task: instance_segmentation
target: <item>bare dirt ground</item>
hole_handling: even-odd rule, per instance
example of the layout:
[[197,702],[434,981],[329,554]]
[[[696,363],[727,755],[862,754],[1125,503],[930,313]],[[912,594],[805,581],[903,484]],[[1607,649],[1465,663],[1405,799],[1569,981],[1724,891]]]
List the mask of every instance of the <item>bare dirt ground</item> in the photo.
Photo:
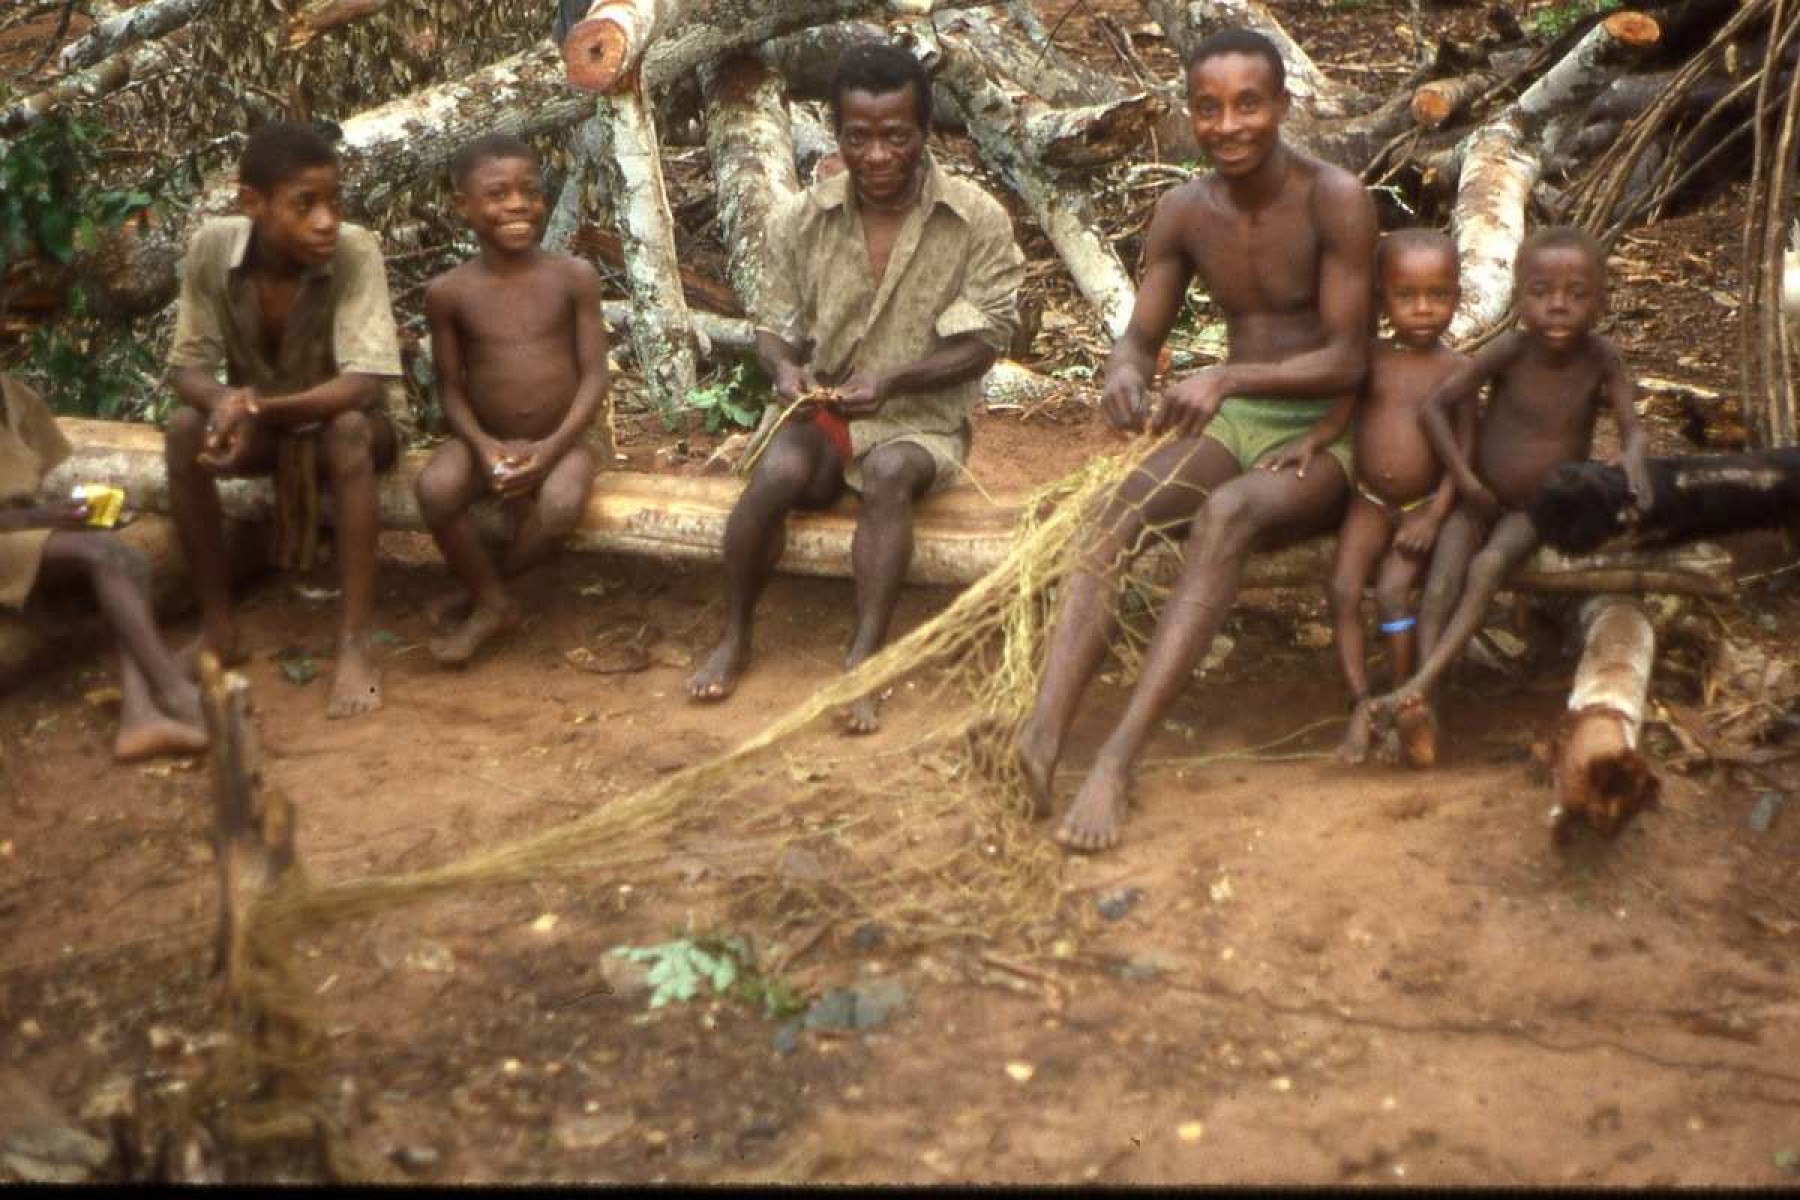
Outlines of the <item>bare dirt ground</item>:
[[[700,856],[672,882],[631,875],[469,893],[346,927],[305,943],[306,977],[331,1021],[325,1094],[360,1158],[420,1180],[1255,1182],[1790,1184],[1800,1142],[1800,1016],[1791,973],[1800,931],[1800,817],[1788,810],[1757,834],[1751,809],[1800,785],[1792,763],[1667,775],[1664,802],[1610,843],[1552,849],[1530,750],[1561,712],[1572,664],[1551,645],[1511,677],[1468,667],[1446,701],[1448,761],[1432,773],[1336,766],[1326,756],[1345,706],[1317,595],[1249,595],[1227,625],[1235,651],[1183,697],[1154,744],[1123,848],[1066,864],[1060,885],[1070,908],[1107,907],[1034,954],[983,944],[900,951],[876,928],[830,929],[767,951],[797,995],[894,980],[906,1003],[878,1028],[799,1032],[740,1002],[700,1000],[653,1010],[605,952],[699,929],[767,936],[730,925],[732,878]],[[709,644],[719,612],[717,571],[611,559],[566,560],[531,580],[526,627],[467,673],[438,672],[426,657],[424,605],[443,577],[422,538],[387,534],[379,601],[388,706],[371,720],[325,722],[323,680],[293,684],[277,659],[329,654],[329,603],[269,578],[244,599],[268,777],[300,805],[300,857],[326,880],[429,867],[567,820],[747,736],[835,671],[851,625],[849,584],[781,578],[763,603],[757,666],[731,704],[701,709],[682,700],[686,660]],[[123,770],[109,764],[111,667],[100,657],[65,663],[5,697],[0,723],[0,1135],[37,1101],[97,1134],[118,1080],[132,1077],[163,1098],[187,1088],[218,1024],[208,957],[215,894],[205,773],[176,764]],[[1735,332],[1714,292],[1734,291],[1738,196],[1635,235],[1616,284],[1613,329],[1640,370],[1733,389]],[[1061,424],[986,417],[978,430],[975,476],[992,487],[1052,478],[1115,444],[1093,419]],[[899,690],[882,734],[855,744],[821,730],[802,747],[834,761],[830,777],[796,784],[796,806],[839,804],[845,778],[906,750],[929,715],[924,678]],[[1781,575],[1707,611],[1738,637],[1789,655],[1800,599]],[[624,626],[656,631],[650,667],[599,677],[569,668],[562,654]],[[1065,800],[1123,697],[1103,683],[1079,724],[1058,789]],[[1659,661],[1656,697],[1690,704],[1700,697],[1690,647],[1677,645]],[[317,1168],[301,1156],[226,1165],[239,1176],[309,1178]],[[915,589],[901,603],[902,633],[941,609],[949,593]],[[636,461],[655,449],[650,427],[624,447]],[[1667,420],[1657,446],[1682,448]]]

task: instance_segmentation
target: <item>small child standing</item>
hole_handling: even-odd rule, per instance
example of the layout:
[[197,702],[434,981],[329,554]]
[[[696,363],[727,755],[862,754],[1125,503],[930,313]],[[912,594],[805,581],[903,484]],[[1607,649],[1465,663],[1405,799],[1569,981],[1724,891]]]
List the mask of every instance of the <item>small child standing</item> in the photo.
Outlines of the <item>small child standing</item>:
[[[1410,600],[1441,528],[1455,504],[1456,490],[1419,421],[1425,398],[1468,359],[1440,342],[1455,312],[1460,292],[1458,255],[1453,241],[1439,230],[1409,229],[1386,235],[1376,250],[1376,293],[1392,329],[1392,337],[1373,343],[1362,401],[1356,411],[1354,489],[1340,534],[1331,587],[1339,657],[1356,709],[1338,755],[1343,762],[1364,762],[1370,745],[1362,600],[1364,589],[1373,578],[1380,630],[1387,636],[1393,680],[1409,679],[1416,662],[1417,630]],[[1465,455],[1474,435],[1474,395],[1468,394],[1455,401],[1454,423],[1457,443]],[[1403,724],[1399,731],[1402,748],[1417,741],[1417,732]]]
[[[452,165],[456,207],[480,242],[480,256],[431,280],[424,297],[443,412],[456,437],[436,450],[415,484],[420,509],[449,566],[468,592],[443,607],[467,611],[460,624],[428,647],[441,665],[465,665],[485,642],[518,622],[518,611],[503,582],[552,556],[579,522],[594,481],[597,461],[583,441],[607,393],[607,347],[598,274],[591,265],[570,256],[546,254],[538,245],[546,209],[537,154],[511,135],[490,135],[465,146]],[[508,547],[498,566],[482,544],[469,509],[489,494],[502,501]]]
[[[1653,498],[1646,463],[1647,442],[1634,411],[1634,385],[1612,340],[1593,332],[1606,307],[1606,271],[1603,251],[1588,234],[1571,226],[1544,227],[1524,240],[1515,261],[1514,284],[1520,327],[1497,338],[1439,384],[1425,401],[1422,421],[1462,500],[1443,528],[1431,565],[1422,620],[1425,661],[1417,673],[1389,695],[1369,702],[1369,719],[1380,722],[1404,718],[1420,735],[1408,758],[1424,766],[1435,760],[1435,728],[1429,703],[1435,685],[1477,631],[1490,604],[1512,570],[1540,545],[1527,511],[1542,484],[1559,465],[1586,460],[1600,408],[1611,407],[1619,436],[1622,466],[1634,500],[1641,509]],[[1449,414],[1486,383],[1492,394],[1480,417],[1472,458],[1459,447]]]
[[86,504],[74,500],[42,502],[37,495],[45,475],[70,453],[50,411],[35,391],[12,377],[0,373],[0,606],[20,609],[42,584],[83,581],[90,585],[101,613],[120,645],[121,717],[113,751],[116,760],[130,762],[164,754],[194,753],[206,747],[198,692],[168,651],[158,631],[147,595],[148,568],[142,556],[110,530],[90,527]]

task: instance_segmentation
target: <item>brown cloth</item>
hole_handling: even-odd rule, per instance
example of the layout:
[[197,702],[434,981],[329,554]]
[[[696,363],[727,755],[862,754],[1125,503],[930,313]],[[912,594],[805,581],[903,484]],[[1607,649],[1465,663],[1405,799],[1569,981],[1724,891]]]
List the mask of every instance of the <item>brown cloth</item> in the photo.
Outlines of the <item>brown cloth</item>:
[[[0,505],[10,506],[35,498],[45,475],[72,452],[47,405],[35,390],[15,377],[0,372]],[[39,529],[0,533],[0,607],[21,608],[35,585],[44,545],[52,530]]]
[[[971,333],[1003,355],[1018,325],[1016,299],[1024,283],[1024,263],[1004,207],[975,184],[949,175],[926,153],[921,197],[904,221],[879,284],[873,280],[853,187],[847,172],[819,182],[785,202],[772,214],[765,241],[767,261],[756,326],[801,349],[811,345],[811,369],[822,382],[841,383],[860,370],[889,370],[928,356],[949,338]],[[942,389],[895,396],[873,417],[849,423],[854,462],[845,472],[852,487],[860,486],[860,460],[878,445],[893,441],[914,442],[929,453],[937,467],[934,491],[956,482],[970,449],[970,416],[982,395],[980,377]]]
[[[244,265],[254,226],[247,216],[208,219],[193,236],[184,259],[176,325],[168,366],[223,370],[227,384],[252,388],[272,398],[304,391],[348,372],[385,378],[381,408],[401,440],[409,426],[398,343],[379,243],[370,230],[343,223],[332,260],[305,270],[274,360],[266,352],[256,283]],[[280,440],[275,471],[276,529],[271,558],[279,568],[309,568],[316,558],[319,503],[317,493],[318,425],[288,429]]]

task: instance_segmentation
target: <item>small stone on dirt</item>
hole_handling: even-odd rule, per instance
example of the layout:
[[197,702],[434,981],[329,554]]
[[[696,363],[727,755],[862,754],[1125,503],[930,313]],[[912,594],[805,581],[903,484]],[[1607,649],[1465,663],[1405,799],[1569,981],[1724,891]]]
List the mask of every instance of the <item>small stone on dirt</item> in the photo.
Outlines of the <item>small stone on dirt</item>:
[[792,1053],[798,1046],[803,1026],[802,1018],[795,1018],[784,1023],[776,1029],[772,1039],[772,1048],[777,1054],[786,1055]]
[[399,1146],[391,1151],[390,1157],[395,1164],[410,1173],[424,1172],[436,1166],[441,1160],[441,1153],[433,1147],[420,1145]]
[[1749,818],[1749,824],[1752,831],[1758,834],[1766,833],[1771,827],[1786,797],[1784,793],[1773,791],[1765,791],[1759,793]]
[[1096,899],[1096,907],[1100,915],[1108,921],[1118,921],[1130,912],[1144,896],[1143,890],[1135,887],[1116,888],[1103,894]]
[[821,996],[809,1008],[803,1018],[803,1026],[808,1029],[832,1029],[841,1030],[853,1028],[855,1019],[856,998],[854,993],[847,989],[832,989]]
[[1177,1137],[1184,1142],[1196,1142],[1204,1136],[1204,1126],[1202,1122],[1196,1121],[1187,1121],[1177,1127]]
[[532,931],[541,934],[547,934],[555,928],[559,921],[559,915],[553,912],[546,912],[534,920],[531,925]]
[[628,1113],[606,1113],[601,1115],[566,1118],[557,1121],[552,1127],[551,1140],[558,1150],[577,1152],[598,1149],[632,1128],[635,1119]]
[[447,945],[436,942],[424,942],[409,953],[406,958],[407,965],[415,969],[429,973],[454,973],[455,963],[454,955]]
[[1035,1068],[1032,1064],[1024,1062],[1011,1062],[1006,1065],[1005,1070],[1007,1075],[1015,1081],[1022,1084],[1030,1081],[1035,1074]]
[[857,927],[850,935],[850,946],[860,952],[869,952],[879,948],[886,942],[890,932],[888,927],[878,922],[865,922]]
[[854,1026],[858,1029],[865,1030],[880,1027],[905,1008],[908,1001],[908,994],[904,986],[893,980],[876,980],[853,989],[855,1000]]

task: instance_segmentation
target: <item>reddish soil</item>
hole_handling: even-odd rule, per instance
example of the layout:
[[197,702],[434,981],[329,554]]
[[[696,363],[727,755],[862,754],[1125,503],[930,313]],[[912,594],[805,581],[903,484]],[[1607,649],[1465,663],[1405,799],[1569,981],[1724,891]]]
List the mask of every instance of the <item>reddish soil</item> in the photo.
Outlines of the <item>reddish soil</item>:
[[[1530,748],[1559,718],[1572,665],[1548,651],[1516,678],[1467,668],[1446,700],[1448,761],[1433,773],[1338,767],[1325,757],[1345,707],[1317,596],[1247,596],[1227,625],[1236,650],[1181,700],[1154,744],[1123,848],[1065,864],[1060,886],[1073,906],[1133,888],[1142,894],[1120,919],[1077,925],[1035,957],[1005,944],[897,952],[863,930],[831,929],[781,971],[802,996],[883,976],[906,986],[909,1006],[869,1033],[805,1032],[785,1054],[774,1045],[780,1023],[741,1003],[703,1000],[653,1011],[601,969],[608,948],[717,926],[733,882],[698,867],[675,883],[625,876],[463,893],[306,940],[305,976],[331,1022],[325,1106],[359,1157],[432,1181],[632,1180],[1790,1184],[1800,1144],[1800,1017],[1791,972],[1800,939],[1800,815],[1786,810],[1760,835],[1747,822],[1757,798],[1800,788],[1793,764],[1667,777],[1664,801],[1611,843],[1552,849]],[[752,733],[836,671],[851,622],[849,584],[781,578],[763,603],[756,667],[732,703],[701,709],[681,697],[687,659],[707,646],[720,612],[717,570],[608,559],[564,560],[531,581],[525,628],[466,673],[431,666],[423,606],[444,578],[422,537],[386,535],[379,602],[388,706],[367,721],[325,722],[323,681],[289,683],[274,656],[329,653],[330,610],[283,579],[264,580],[244,598],[268,781],[297,801],[304,867],[327,881],[432,867],[569,820]],[[0,1141],[28,1094],[75,1116],[112,1080],[136,1077],[163,1104],[175,1104],[219,1023],[208,966],[215,895],[207,777],[184,765],[119,769],[109,763],[111,666],[99,656],[65,663],[5,697],[0,728]],[[1740,195],[1633,235],[1615,281],[1613,329],[1640,370],[1733,391],[1734,332],[1713,292],[1732,292]],[[984,418],[972,470],[990,489],[1052,479],[1115,444],[1095,422]],[[900,689],[883,732],[865,744],[809,734],[803,749],[878,774],[881,752],[904,752],[928,715],[928,677]],[[1800,599],[1781,576],[1712,613],[1736,635],[1789,655]],[[659,633],[647,671],[598,677],[569,668],[562,653],[626,625]],[[1059,784],[1065,801],[1123,698],[1103,682],[1084,711]],[[318,1164],[301,1154],[226,1161],[235,1177],[316,1178]],[[1095,13],[1141,25],[1135,4],[1098,0],[1076,7],[1066,41],[1099,46]],[[1393,14],[1334,8],[1357,55],[1393,54],[1374,34]],[[1698,702],[1688,646],[1658,663],[1657,698]],[[942,609],[949,592],[914,589],[901,601],[901,633]],[[625,428],[627,456],[648,463],[666,438],[650,423]],[[1310,42],[1326,18],[1278,3]],[[1427,21],[1469,24],[1469,11],[1427,7]],[[1671,422],[1658,423],[1658,447],[1681,448]]]

